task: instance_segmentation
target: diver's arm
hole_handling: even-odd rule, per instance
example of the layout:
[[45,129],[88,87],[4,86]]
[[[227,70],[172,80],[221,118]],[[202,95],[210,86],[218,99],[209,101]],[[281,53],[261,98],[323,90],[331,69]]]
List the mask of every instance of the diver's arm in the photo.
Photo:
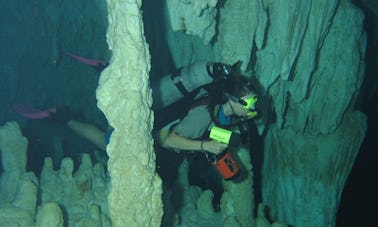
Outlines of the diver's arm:
[[220,153],[227,148],[227,144],[224,144],[214,140],[207,141],[203,140],[195,140],[191,139],[181,136],[176,133],[172,132],[163,140],[161,141],[161,145],[166,148],[170,148],[182,150],[201,151],[207,151],[214,154],[218,154]]
[[105,133],[94,125],[82,122],[75,120],[70,120],[67,122],[67,126],[71,129],[77,134],[83,138],[86,139],[94,144],[99,148],[104,151],[106,150],[105,137]]

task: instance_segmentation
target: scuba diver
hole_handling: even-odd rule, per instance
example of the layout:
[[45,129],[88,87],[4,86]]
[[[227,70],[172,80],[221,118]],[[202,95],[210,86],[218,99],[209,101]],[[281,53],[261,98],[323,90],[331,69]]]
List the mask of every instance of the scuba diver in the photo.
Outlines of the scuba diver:
[[[228,152],[224,152],[231,146],[239,146],[238,142],[233,145],[218,138],[238,135],[227,130],[238,127],[242,137],[246,137],[245,132],[248,131],[246,126],[257,114],[255,107],[257,100],[256,90],[249,80],[238,72],[239,62],[232,65],[200,61],[181,68],[151,84],[153,95],[153,107],[155,114],[154,137],[161,147],[176,151],[195,151],[202,152],[213,165],[217,167],[225,179],[230,178],[237,173],[238,167]],[[75,133],[96,145],[100,150],[105,150],[112,132],[111,128],[104,131],[91,124],[85,123],[72,117],[69,111],[63,111],[58,108],[54,113],[50,113],[51,117],[72,129]],[[217,138],[211,137],[211,131],[223,134]],[[223,170],[217,165],[223,160],[227,164]],[[177,103],[182,105],[177,109]]]
[[217,94],[224,96],[220,101],[218,97],[211,97],[211,93],[206,93],[196,99],[193,103],[185,117],[166,126],[159,131],[159,139],[161,146],[180,150],[203,151],[207,151],[214,154],[220,154],[228,145],[214,140],[199,140],[196,138],[201,138],[214,125],[227,128],[238,124],[256,116],[255,105],[257,100],[257,96],[253,87],[244,76],[232,74],[222,86],[223,94]]
[[[237,70],[239,62],[232,66],[221,63],[215,63],[198,62],[182,68],[170,75],[168,75],[152,86],[155,109],[162,108],[167,114],[159,114],[159,110],[155,110],[157,116],[155,120],[155,129],[157,133],[156,139],[162,147],[178,152],[183,151],[199,152],[204,153],[210,163],[214,165],[225,179],[230,179],[238,173],[239,168],[229,152],[230,146],[236,147],[240,144],[241,138],[246,137],[247,127],[249,121],[256,117],[257,113],[255,107],[257,100],[257,94],[255,88],[248,79],[240,74]],[[183,111],[175,106],[174,110],[166,111],[163,108],[172,106],[176,99],[189,99],[180,108],[187,110]],[[173,121],[167,122],[169,112],[176,112],[185,112]],[[238,127],[241,134],[233,133],[228,129]],[[221,137],[232,138],[232,142],[219,139]],[[196,86],[193,84],[201,84],[202,86]],[[170,81],[168,86],[166,81]],[[217,134],[217,136],[212,136],[212,134]],[[162,119],[158,116],[161,115]]]

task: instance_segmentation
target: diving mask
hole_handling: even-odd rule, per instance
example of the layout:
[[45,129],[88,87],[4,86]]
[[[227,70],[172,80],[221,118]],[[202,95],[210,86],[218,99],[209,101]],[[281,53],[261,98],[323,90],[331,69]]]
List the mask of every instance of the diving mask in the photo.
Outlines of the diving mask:
[[247,119],[251,119],[258,115],[256,111],[255,110],[255,105],[258,99],[257,100],[257,96],[253,95],[250,96],[252,97],[246,98],[239,98],[229,94],[230,93],[224,93],[225,97],[229,98],[235,102],[236,102],[242,105],[244,109],[247,109],[248,111],[247,115],[246,116]]
[[241,98],[239,99],[239,103],[243,105],[243,108],[249,110],[248,115],[247,113],[247,118],[249,118],[250,119],[255,117],[256,115],[257,117],[257,112],[255,110],[255,105],[257,101],[257,97],[256,96],[252,96],[248,98]]

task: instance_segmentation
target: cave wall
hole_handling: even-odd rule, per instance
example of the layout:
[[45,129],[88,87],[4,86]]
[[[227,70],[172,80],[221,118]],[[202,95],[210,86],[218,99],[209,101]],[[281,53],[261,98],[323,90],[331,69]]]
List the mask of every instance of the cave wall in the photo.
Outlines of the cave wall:
[[[348,1],[332,1],[303,4],[292,1],[295,10],[290,14],[283,13],[290,10],[287,5],[274,4],[268,5],[272,27],[275,23],[282,29],[290,29],[286,34],[278,29],[268,33],[266,47],[257,51],[257,75],[273,97],[273,103],[276,113],[276,122],[271,125],[265,140],[265,157],[263,171],[263,200],[272,210],[272,215],[277,219],[296,226],[333,226],[343,188],[366,132],[366,116],[355,109],[356,96],[359,92],[365,73],[364,55],[366,44],[366,35],[363,29],[363,13]],[[278,67],[272,69],[265,67],[268,62]]]

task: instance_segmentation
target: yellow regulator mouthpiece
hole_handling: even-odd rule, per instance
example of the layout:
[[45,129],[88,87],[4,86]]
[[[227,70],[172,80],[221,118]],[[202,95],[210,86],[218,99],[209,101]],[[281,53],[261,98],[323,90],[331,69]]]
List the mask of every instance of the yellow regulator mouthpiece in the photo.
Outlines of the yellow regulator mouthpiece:
[[229,144],[232,133],[233,132],[222,128],[220,128],[215,126],[211,128],[210,135],[209,137],[214,140],[216,140],[220,142],[225,144]]
[[250,119],[251,119],[257,116],[257,112],[255,111],[251,111],[247,114],[247,118]]

